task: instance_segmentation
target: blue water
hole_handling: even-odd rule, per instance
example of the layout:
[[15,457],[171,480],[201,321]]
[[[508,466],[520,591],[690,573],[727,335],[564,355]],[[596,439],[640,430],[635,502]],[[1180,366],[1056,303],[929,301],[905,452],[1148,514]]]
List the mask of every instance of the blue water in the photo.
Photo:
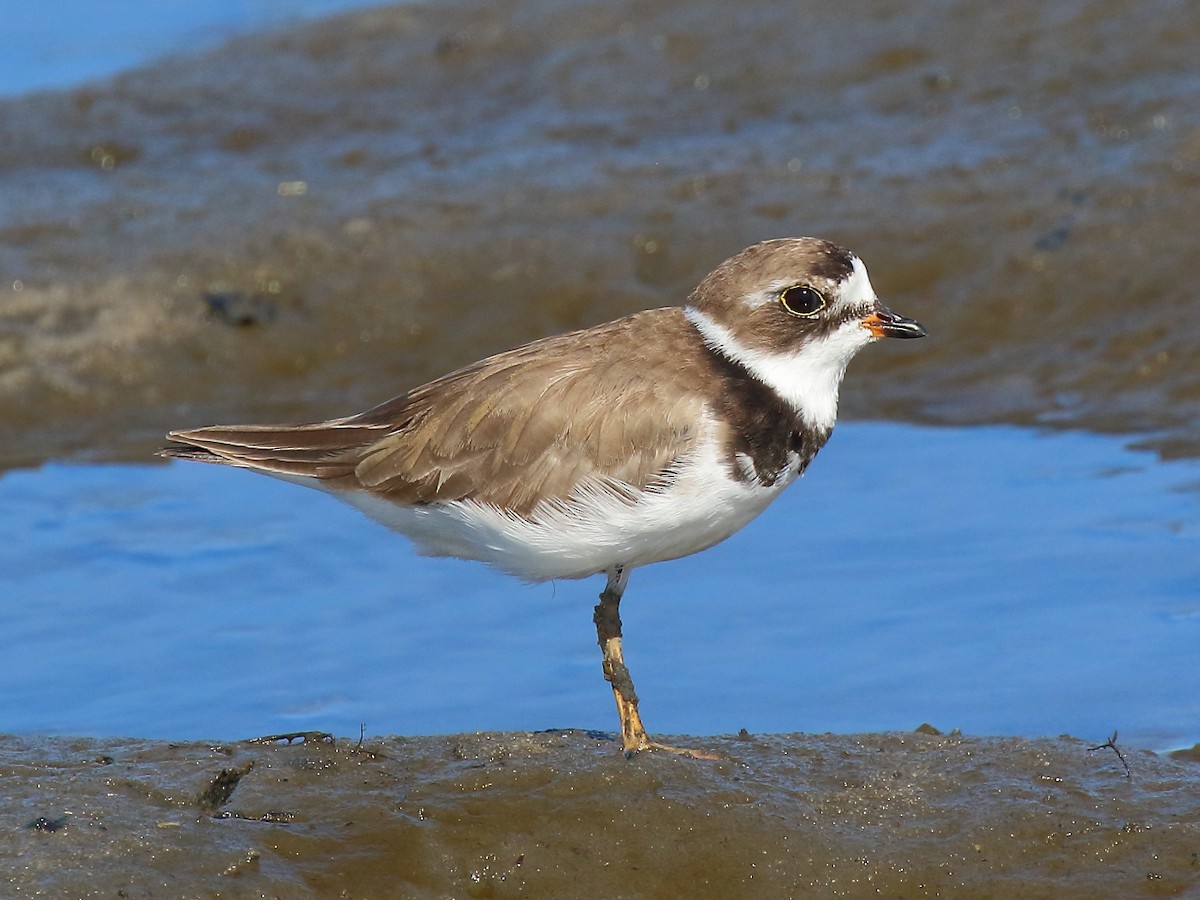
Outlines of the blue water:
[[[1200,741],[1200,462],[1163,462],[1107,437],[1003,428],[937,429],[881,424],[844,424],[801,482],[742,533],[704,554],[635,571],[623,607],[627,654],[650,729],[663,733],[871,731],[912,728],[923,722],[978,734],[1073,735],[1100,743],[1116,729],[1127,743],[1159,749]],[[590,612],[603,579],[527,586],[472,563],[421,558],[400,538],[325,495],[241,471],[176,462],[170,465],[53,465],[0,478],[0,727],[0,731],[227,739],[291,730],[413,734],[558,727],[614,728],[611,695],[602,679]]]
[[66,88],[109,76],[154,59],[176,53],[194,53],[208,49],[233,36],[263,28],[276,27],[345,10],[375,5],[381,0],[122,0],[106,4],[89,0],[0,0],[0,95],[14,95],[37,90]]

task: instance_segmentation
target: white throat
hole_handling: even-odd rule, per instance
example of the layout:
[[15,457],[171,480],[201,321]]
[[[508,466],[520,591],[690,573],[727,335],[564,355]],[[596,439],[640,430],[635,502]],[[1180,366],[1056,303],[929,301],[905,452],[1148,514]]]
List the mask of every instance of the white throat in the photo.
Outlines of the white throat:
[[689,306],[684,309],[686,317],[699,332],[708,347],[744,366],[753,376],[776,392],[809,427],[820,430],[832,430],[837,416],[839,387],[850,359],[872,339],[870,333],[857,322],[850,322],[825,337],[809,343],[792,353],[776,353],[746,346],[738,340],[730,329],[694,307]]

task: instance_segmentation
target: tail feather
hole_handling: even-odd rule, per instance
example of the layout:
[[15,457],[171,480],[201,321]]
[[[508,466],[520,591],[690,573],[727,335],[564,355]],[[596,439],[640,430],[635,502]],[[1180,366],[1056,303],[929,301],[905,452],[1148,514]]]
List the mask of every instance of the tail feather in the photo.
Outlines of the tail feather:
[[175,443],[159,450],[159,456],[236,466],[274,474],[329,479],[351,475],[361,456],[361,450],[377,441],[387,431],[383,425],[367,425],[336,420],[312,425],[269,425],[215,426],[170,432],[167,437]]

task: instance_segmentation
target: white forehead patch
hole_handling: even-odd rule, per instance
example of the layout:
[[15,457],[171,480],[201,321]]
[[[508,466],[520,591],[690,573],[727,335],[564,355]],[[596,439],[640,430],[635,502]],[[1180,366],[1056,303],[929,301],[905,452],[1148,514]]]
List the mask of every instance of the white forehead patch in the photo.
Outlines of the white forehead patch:
[[841,283],[839,290],[840,302],[852,306],[872,303],[877,299],[865,266],[857,256],[853,256],[852,272],[846,280]]

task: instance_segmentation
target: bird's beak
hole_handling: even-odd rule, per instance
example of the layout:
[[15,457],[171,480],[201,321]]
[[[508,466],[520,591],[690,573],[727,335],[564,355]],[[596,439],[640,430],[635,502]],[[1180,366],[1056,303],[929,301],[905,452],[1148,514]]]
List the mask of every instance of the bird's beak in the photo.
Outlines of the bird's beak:
[[900,315],[877,303],[875,308],[871,313],[861,320],[863,326],[872,332],[875,337],[912,338],[924,337],[927,333],[924,327],[914,320]]

